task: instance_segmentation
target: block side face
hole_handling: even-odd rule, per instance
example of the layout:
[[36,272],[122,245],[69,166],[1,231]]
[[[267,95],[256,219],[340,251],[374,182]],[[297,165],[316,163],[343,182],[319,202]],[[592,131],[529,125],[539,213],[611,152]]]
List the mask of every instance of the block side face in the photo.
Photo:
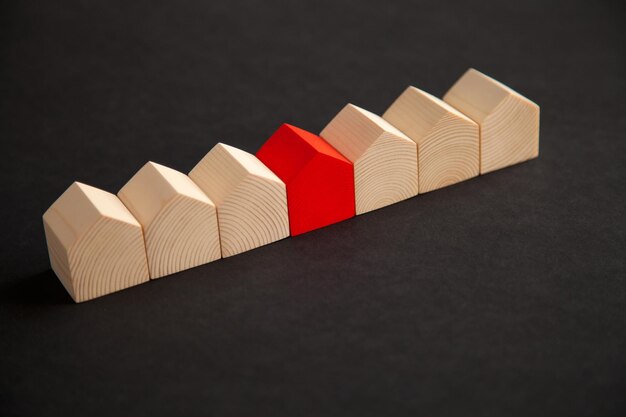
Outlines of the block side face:
[[424,137],[428,135],[432,129],[439,121],[443,117],[449,113],[445,108],[435,101],[432,96],[425,93],[413,87],[408,87],[392,104],[383,115],[382,117],[414,141],[419,145]]
[[[58,208],[52,205],[46,212],[43,217],[43,220],[46,230],[53,232],[55,240],[65,251],[69,250],[82,235],[78,233],[84,233],[82,230],[80,231],[72,223],[72,218],[68,216],[64,216],[62,211],[58,210]],[[88,226],[83,229],[87,230]]]
[[512,93],[512,90],[493,79],[475,70],[470,69],[456,82],[444,96],[444,101],[451,105],[478,123],[482,123],[487,116],[492,113],[497,106]]
[[239,186],[218,208],[218,219],[222,252],[222,257],[228,257],[271,243],[289,236],[289,226],[286,188],[284,183],[272,181],[249,175]]
[[145,229],[149,228],[152,222],[158,214],[172,199],[176,197],[177,193],[174,187],[161,173],[154,163],[149,162],[145,165],[122,187],[118,193],[118,197],[126,207]]
[[418,153],[419,161],[419,189],[420,193],[428,192],[475,177],[479,174],[479,163],[480,147],[479,128],[477,124],[472,121],[461,119],[450,113],[439,122],[428,136],[420,144]]
[[79,302],[88,300],[148,281],[149,277],[143,234],[140,226],[136,226],[114,219],[103,217],[95,223],[71,249],[68,254],[68,259],[72,276],[72,283],[75,293],[75,301]]
[[180,195],[168,204],[158,215],[149,228],[145,229],[146,250],[150,275],[151,279],[158,278],[210,262],[221,258],[221,254],[216,210],[213,205]]
[[418,191],[418,178],[417,145],[411,141],[405,141],[390,133],[384,133],[354,165],[356,211],[357,215],[384,207],[417,195]]
[[304,141],[303,138],[287,125],[282,125],[262,146],[256,154],[257,158],[264,164],[278,177],[285,183],[287,183],[297,176],[301,169],[315,156],[316,152],[313,148]]
[[503,101],[481,125],[481,173],[486,173],[538,157],[539,147],[539,108],[533,103],[514,96],[510,96]]
[[190,171],[189,176],[191,179],[208,197],[218,207],[247,175],[247,171],[238,163],[226,149],[223,144],[218,144]]
[[287,185],[287,194],[289,209],[289,217],[291,233],[294,236],[345,220],[355,215],[354,172],[352,164],[337,160],[326,155],[321,154],[312,160],[294,181]]
[[376,140],[384,130],[375,121],[357,108],[356,106],[349,104],[342,109],[321,132],[320,136],[349,160],[353,162],[359,159]]
[[74,300],[76,299],[73,286],[72,287],[71,272],[69,266],[69,262],[66,249],[62,242],[58,238],[55,232],[44,218],[44,229],[49,255],[50,262],[52,269],[55,273],[66,290]]

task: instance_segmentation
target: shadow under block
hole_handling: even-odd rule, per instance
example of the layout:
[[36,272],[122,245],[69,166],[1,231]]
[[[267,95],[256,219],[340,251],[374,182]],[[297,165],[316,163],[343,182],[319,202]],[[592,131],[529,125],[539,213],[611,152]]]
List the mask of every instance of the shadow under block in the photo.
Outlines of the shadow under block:
[[444,100],[468,116],[480,125],[481,135],[481,174],[486,173],[537,157],[539,152],[539,129],[540,109],[538,105],[497,81],[473,69],[469,69],[451,88],[444,96]]
[[222,257],[229,257],[290,236],[285,183],[253,155],[228,145],[219,143],[190,171],[189,176],[216,205],[222,253]]
[[354,164],[356,214],[362,214],[409,198],[418,194],[417,147],[413,141],[381,117],[349,103],[344,107],[322,131],[319,135]]
[[293,236],[317,229],[355,216],[354,172],[352,163],[319,136],[284,123],[265,143],[257,153],[257,157],[286,183],[289,214],[290,229]]
[[155,279],[219,259],[221,255],[216,208],[214,204],[194,182],[185,174],[153,162],[147,162],[128,182],[119,192],[118,196],[143,227],[150,277]]
[[474,121],[443,101],[425,92],[414,87],[408,87],[384,113],[382,117],[417,143],[418,151],[419,193],[425,193],[475,177],[479,174],[479,127]]
[[43,216],[45,234],[52,268],[75,302],[82,302],[149,281],[149,274],[141,225],[114,194],[81,183],[75,182],[56,200]]

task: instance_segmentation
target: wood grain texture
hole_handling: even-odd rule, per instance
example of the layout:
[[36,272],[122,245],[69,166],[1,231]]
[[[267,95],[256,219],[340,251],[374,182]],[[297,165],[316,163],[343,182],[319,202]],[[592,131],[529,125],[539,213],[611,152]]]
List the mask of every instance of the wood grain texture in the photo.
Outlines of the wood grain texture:
[[282,124],[265,143],[257,153],[258,158],[262,161],[279,177],[285,182],[287,190],[290,230],[293,236],[308,232],[355,216],[354,172],[353,164],[319,136],[288,124]]
[[539,153],[539,128],[540,110],[538,105],[499,82],[474,69],[469,69],[450,89],[444,96],[444,100],[468,116],[480,125],[481,143],[480,173],[486,173],[537,157]]
[[468,117],[441,100],[423,91],[411,86],[407,88],[383,114],[383,118],[389,122],[417,143],[418,151],[419,193],[425,193],[475,177],[479,174],[479,129],[477,124]]
[[114,194],[80,183],[75,182],[56,200],[43,216],[44,227],[52,268],[75,302],[82,302],[148,281],[149,275],[141,225]]
[[418,179],[417,148],[415,142],[381,117],[352,104],[347,104],[321,132],[319,135],[354,164],[356,215],[372,211],[417,195],[418,191]]
[[206,194],[185,174],[153,162],[147,162],[128,182],[119,192],[118,196],[143,227],[150,275],[152,279],[158,278],[213,261],[221,257],[216,207]]
[[253,155],[231,146],[219,143],[191,170],[189,176],[216,205],[222,252],[222,257],[229,257],[287,237],[289,233],[286,188],[282,180]]

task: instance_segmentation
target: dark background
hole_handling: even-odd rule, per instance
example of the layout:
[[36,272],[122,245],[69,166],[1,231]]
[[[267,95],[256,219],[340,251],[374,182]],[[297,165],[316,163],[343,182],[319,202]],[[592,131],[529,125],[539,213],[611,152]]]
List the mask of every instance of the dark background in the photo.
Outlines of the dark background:
[[[625,17],[620,2],[500,2],[460,3],[360,2],[175,1],[167,5],[149,2],[1,2],[0,83],[2,164],[0,320],[0,416],[15,415],[391,415],[626,415],[626,117]],[[50,270],[40,215],[75,179],[115,193],[148,159],[187,172],[219,140],[254,153],[283,121],[318,133],[347,101],[380,114],[409,83],[440,97],[470,65],[500,80],[542,106],[539,159],[415,198],[354,219],[76,306]]]

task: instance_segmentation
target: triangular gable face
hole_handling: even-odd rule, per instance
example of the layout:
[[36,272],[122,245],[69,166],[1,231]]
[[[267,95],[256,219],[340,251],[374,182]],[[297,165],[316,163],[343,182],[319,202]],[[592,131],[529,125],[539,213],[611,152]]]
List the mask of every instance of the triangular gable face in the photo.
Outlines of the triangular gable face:
[[362,214],[414,196],[418,193],[417,148],[413,141],[381,117],[349,103],[340,111],[322,131],[320,135],[350,160],[354,165],[356,214]]
[[362,214],[385,207],[418,195],[418,175],[417,146],[413,141],[397,136],[392,133],[384,132],[367,150],[354,165],[356,208],[357,215]]
[[239,162],[231,147],[222,143],[218,143],[202,158],[188,174],[192,180],[213,202],[218,207],[228,195],[245,177],[248,173],[247,167]]
[[249,173],[229,194],[218,208],[218,213],[223,256],[228,257],[271,243],[289,236],[289,228],[286,187],[282,181],[272,180]]
[[198,164],[190,173],[190,176],[206,194],[216,202],[222,257],[229,257],[287,237],[289,233],[286,186],[283,181],[253,155],[228,145],[218,144]]
[[481,173],[486,173],[539,157],[539,107],[525,98],[515,94],[511,94],[498,105],[491,114],[486,117],[481,125],[481,142],[482,146]]
[[286,183],[291,235],[297,235],[347,219],[355,215],[354,178],[352,163],[331,146],[318,136],[289,125],[282,125],[268,140],[256,155]]
[[74,183],[66,191],[46,212],[43,217],[46,236],[48,244],[52,268],[75,301],[82,302],[148,281],[149,277],[142,227],[115,195],[81,183]]
[[318,154],[308,162],[288,186],[288,197],[291,234],[295,236],[333,224],[355,216],[355,202],[353,165],[345,159],[337,159],[324,154]]
[[475,177],[479,174],[479,156],[480,152],[479,131],[478,125],[468,117],[441,100],[425,92],[414,87],[408,87],[384,113],[383,118],[403,132],[415,142],[418,148],[418,164],[419,192],[423,193],[431,191]]
[[147,162],[117,194],[143,227],[150,275],[152,279],[158,278],[213,261],[221,257],[216,208],[214,204],[187,175],[153,162]]
[[473,69],[469,69],[451,88],[444,97],[444,101],[466,114],[480,125],[480,141],[481,145],[480,164],[480,174],[486,173],[537,157],[539,145],[539,106],[503,84]]
[[141,228],[113,218],[102,217],[76,245],[70,249],[69,254],[70,269],[77,302],[85,301],[105,295],[149,281],[149,273],[146,256],[145,245]]

